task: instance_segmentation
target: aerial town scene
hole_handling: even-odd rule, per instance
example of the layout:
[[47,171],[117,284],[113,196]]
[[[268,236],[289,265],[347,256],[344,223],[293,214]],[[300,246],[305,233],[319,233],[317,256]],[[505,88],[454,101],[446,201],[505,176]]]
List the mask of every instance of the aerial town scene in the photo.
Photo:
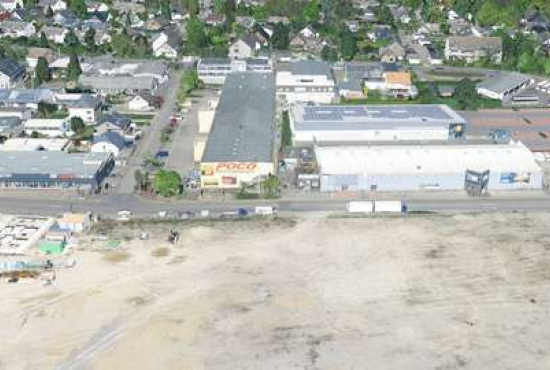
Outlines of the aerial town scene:
[[0,0],[0,366],[0,370],[52,369],[67,370],[371,370],[540,370],[550,368],[550,0]]

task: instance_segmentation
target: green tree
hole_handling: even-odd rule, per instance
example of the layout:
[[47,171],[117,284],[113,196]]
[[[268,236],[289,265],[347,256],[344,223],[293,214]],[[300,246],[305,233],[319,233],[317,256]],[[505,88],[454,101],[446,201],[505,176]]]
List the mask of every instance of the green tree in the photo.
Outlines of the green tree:
[[478,107],[479,98],[477,94],[475,82],[467,78],[463,78],[457,85],[455,91],[454,97],[457,102],[457,108],[461,110],[476,110]]
[[280,196],[280,190],[281,180],[276,176],[271,174],[260,183],[262,197],[270,199],[277,198]]
[[284,147],[288,147],[292,146],[292,133],[290,125],[289,115],[288,111],[284,111],[286,112],[283,112],[281,128],[281,145]]
[[301,16],[305,23],[311,23],[315,22],[319,19],[320,13],[320,7],[319,0],[309,0],[306,6],[303,10],[301,14]]
[[352,60],[355,55],[357,51],[357,41],[355,37],[349,30],[346,29],[341,32],[340,39],[340,52],[343,58],[347,60]]
[[381,4],[376,10],[376,17],[379,22],[383,24],[392,25],[393,25],[394,19],[393,21],[393,16],[388,6],[384,4]]
[[86,127],[84,123],[82,118],[77,116],[75,116],[70,119],[70,125],[71,129],[75,134],[80,135],[85,131]]
[[67,79],[70,81],[77,81],[79,77],[82,73],[82,68],[81,70],[80,62],[76,54],[71,54],[69,61],[69,63],[67,69]]
[[191,53],[198,53],[208,46],[208,39],[205,32],[205,26],[198,18],[194,17],[189,19],[186,25],[187,37],[187,47]]
[[96,51],[97,47],[95,40],[96,32],[94,28],[90,27],[85,33],[84,38],[84,42],[88,50],[93,52]]
[[115,54],[120,57],[130,56],[133,52],[133,44],[131,38],[124,32],[119,32],[121,33],[116,33],[111,36],[111,46]]
[[328,45],[325,45],[322,50],[321,53],[321,58],[326,61],[330,61],[333,62],[338,60],[338,52],[335,48]]
[[81,18],[85,17],[87,13],[87,6],[85,0],[71,0],[67,2],[67,8],[71,10],[77,15]]
[[44,48],[48,48],[49,46],[49,42],[47,38],[47,37],[44,32],[41,32],[39,41],[38,46]]
[[160,170],[155,174],[154,186],[155,192],[160,195],[164,197],[171,197],[176,195],[180,193],[182,180],[179,174],[175,171],[164,170]]
[[198,15],[200,8],[199,0],[183,0],[183,5],[184,7],[190,15],[192,17]]
[[289,33],[290,31],[288,27],[282,23],[277,23],[274,27],[273,34],[271,40],[272,47],[279,50],[283,50],[288,49],[289,43],[290,42],[289,37]]
[[47,82],[51,80],[51,75],[48,62],[47,61],[44,57],[39,57],[37,61],[37,64],[35,68],[35,73],[38,85],[44,82]]
[[52,18],[54,15],[54,13],[50,5],[48,5],[44,13],[46,18]]
[[65,45],[74,51],[76,49],[81,45],[79,40],[76,34],[73,29],[70,29],[68,33],[65,36],[65,40],[64,38]]
[[160,4],[160,8],[162,16],[167,19],[171,19],[171,15],[172,9],[171,4],[171,0],[161,0]]

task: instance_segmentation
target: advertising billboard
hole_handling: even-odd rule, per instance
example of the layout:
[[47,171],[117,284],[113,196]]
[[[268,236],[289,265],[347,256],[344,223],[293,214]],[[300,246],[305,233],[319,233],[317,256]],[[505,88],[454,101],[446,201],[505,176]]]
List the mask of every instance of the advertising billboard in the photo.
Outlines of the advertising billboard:
[[530,183],[531,174],[529,173],[521,173],[510,172],[506,173],[502,173],[500,179],[500,183],[503,184],[509,184],[522,183],[526,184]]

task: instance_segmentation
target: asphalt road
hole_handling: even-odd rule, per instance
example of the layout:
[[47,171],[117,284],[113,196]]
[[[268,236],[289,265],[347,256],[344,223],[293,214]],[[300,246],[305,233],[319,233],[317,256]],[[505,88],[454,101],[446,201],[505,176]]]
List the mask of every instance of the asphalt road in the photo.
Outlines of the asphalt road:
[[[165,202],[143,199],[130,195],[112,195],[104,198],[75,200],[38,198],[30,199],[25,199],[10,197],[0,197],[0,212],[8,214],[54,216],[66,212],[84,212],[91,211],[103,216],[115,216],[119,210],[130,210],[137,216],[147,217],[156,215],[160,211],[166,211],[172,215],[185,211],[199,212],[204,209],[215,213],[235,210],[239,207],[252,209],[257,205],[269,205],[278,207],[279,211],[283,213],[332,212],[345,212],[345,206],[348,200],[332,199],[253,201],[239,201],[221,202],[193,201]],[[426,199],[404,200],[410,211],[443,212],[473,212],[550,211],[550,196],[537,195],[532,197],[523,197],[455,199]]]
[[176,71],[172,71],[169,79],[161,88],[160,92],[164,99],[163,105],[151,121],[148,129],[144,134],[142,138],[138,141],[136,149],[125,167],[121,172],[123,176],[117,189],[116,192],[120,194],[129,194],[133,193],[135,183],[134,172],[141,168],[141,164],[146,154],[155,155],[157,151],[162,147],[160,141],[162,129],[167,126],[174,111],[174,105],[176,101],[177,93],[181,76],[181,72]]

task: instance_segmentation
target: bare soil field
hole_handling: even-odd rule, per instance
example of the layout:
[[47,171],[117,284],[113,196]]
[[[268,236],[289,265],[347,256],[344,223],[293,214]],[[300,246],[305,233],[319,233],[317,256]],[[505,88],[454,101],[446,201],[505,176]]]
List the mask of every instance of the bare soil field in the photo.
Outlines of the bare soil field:
[[[58,269],[55,282],[47,287],[34,280],[12,284],[0,281],[0,369],[141,369],[162,370],[319,369],[327,370],[356,369],[419,369],[548,370],[550,363],[550,214],[494,214],[490,215],[412,216],[405,218],[314,218],[290,220],[261,220],[195,224],[126,224],[104,229],[108,237],[122,241],[114,250],[107,250],[97,231],[80,238],[80,247],[70,255],[79,262],[73,269]],[[173,246],[166,241],[170,229],[181,231],[181,239]],[[144,229],[151,235],[147,241],[137,238]]]

